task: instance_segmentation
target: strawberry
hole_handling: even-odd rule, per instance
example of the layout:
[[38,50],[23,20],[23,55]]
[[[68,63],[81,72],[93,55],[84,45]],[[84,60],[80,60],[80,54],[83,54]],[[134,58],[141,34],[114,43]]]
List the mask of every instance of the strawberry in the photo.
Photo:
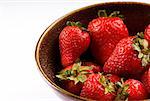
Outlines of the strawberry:
[[89,75],[88,79],[85,81],[83,87],[81,91],[80,96],[83,97],[94,100],[103,101],[111,101],[115,98],[116,94],[115,87],[113,82],[110,82],[112,81],[108,79],[107,76],[105,76],[101,74],[92,74],[90,75]]
[[117,96],[115,99],[117,101],[126,101],[128,98],[128,101],[137,101],[146,99],[148,96],[144,86],[140,81],[132,79],[129,79],[127,80],[122,84],[118,82],[118,86],[121,88],[118,89]]
[[[89,74],[94,73],[93,69],[92,67],[94,66],[81,66],[81,62],[77,62],[79,63],[76,63],[72,65],[68,66],[64,69],[60,71],[59,75],[56,75],[56,77],[60,79],[61,80],[62,80],[63,85],[66,90],[77,95],[79,95],[82,88],[83,84],[86,80]],[[99,72],[101,71],[96,71]],[[95,68],[94,69],[95,71]]]
[[63,85],[62,85],[64,89],[76,95],[79,95],[83,86],[83,84],[84,83],[80,82],[76,84],[75,84],[73,80],[64,80],[62,81]]
[[61,58],[61,62],[64,67],[65,67],[72,64],[79,58],[82,53],[86,51],[89,46],[90,42],[90,37],[88,33],[82,30],[83,28],[79,22],[70,22],[69,21],[68,26],[67,26],[62,30],[59,36],[59,45]]
[[112,74],[106,74],[105,77],[109,80],[114,83],[116,83],[122,79],[116,75]]
[[130,75],[135,75],[141,73],[148,65],[150,61],[150,57],[149,54],[150,54],[148,46],[148,42],[144,39],[141,37],[144,35],[140,35],[143,33],[138,33],[137,36],[133,36],[125,38],[121,40],[120,41],[116,46],[116,47],[112,54],[109,58],[105,64],[103,69],[105,73],[111,73],[113,74],[125,76]]
[[149,42],[150,45],[150,23],[145,30],[144,34],[144,38]]
[[149,94],[150,97],[150,67],[142,76],[141,80],[144,85],[145,86],[147,91]]
[[101,67],[97,64],[93,62],[87,61],[83,61],[82,64],[84,66],[91,66],[92,67],[92,71],[95,73],[102,72],[103,71]]
[[[115,16],[120,16],[119,13],[119,11],[115,11],[111,14],[108,17],[105,10],[100,10],[99,13],[100,17],[97,18],[92,20],[89,24],[88,27],[88,31],[90,32],[91,40],[91,52],[92,54],[97,60],[101,65],[103,65],[112,53],[117,43],[123,38],[128,37],[128,31],[126,26],[120,18]],[[105,16],[100,16],[103,15]]]

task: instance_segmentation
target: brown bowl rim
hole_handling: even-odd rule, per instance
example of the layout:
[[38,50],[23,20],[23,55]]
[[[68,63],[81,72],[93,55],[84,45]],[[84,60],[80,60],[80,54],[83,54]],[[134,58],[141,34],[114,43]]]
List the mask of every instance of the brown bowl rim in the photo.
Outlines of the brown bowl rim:
[[46,74],[46,72],[45,74],[40,64],[39,57],[39,52],[40,46],[45,36],[50,29],[54,27],[56,23],[57,23],[66,17],[82,10],[90,8],[96,6],[100,5],[115,4],[113,5],[118,4],[134,4],[145,5],[150,6],[150,5],[149,3],[141,2],[123,1],[120,1],[116,2],[111,2],[97,3],[83,7],[80,8],[72,11],[68,13],[54,21],[51,25],[50,24],[42,34],[39,39],[36,45],[35,54],[35,60],[38,68],[44,77],[53,88],[61,93],[65,94],[74,98],[77,98],[79,100],[87,100],[89,101],[89,99],[84,98],[71,93],[67,91],[60,87],[50,80]]

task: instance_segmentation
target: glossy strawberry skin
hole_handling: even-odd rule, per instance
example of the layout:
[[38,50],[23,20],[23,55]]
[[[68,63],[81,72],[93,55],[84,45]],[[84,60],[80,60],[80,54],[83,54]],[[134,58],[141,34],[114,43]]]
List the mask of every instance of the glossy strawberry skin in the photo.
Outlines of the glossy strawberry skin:
[[147,91],[149,94],[150,97],[150,67],[142,76],[141,80],[144,85],[145,86]]
[[104,94],[104,90],[105,91],[103,86],[99,83],[99,78],[100,80],[101,75],[97,74],[91,74],[85,82],[81,91],[80,96],[83,97],[94,100],[103,101],[111,101],[115,98],[116,94],[115,92]]
[[80,58],[80,55],[84,52],[85,52],[88,47],[89,47],[90,41],[90,37],[88,33],[87,32],[83,32],[79,27],[75,26],[68,26],[64,28],[61,32],[59,36],[59,45],[61,58],[61,62],[64,67],[65,67],[72,64],[79,58]]
[[90,31],[91,41],[91,50],[92,54],[97,60],[101,65],[103,65],[109,57],[113,51],[117,43],[123,38],[128,36],[128,31],[125,24],[123,22],[120,18],[116,17],[100,17],[96,19],[95,19],[90,22],[88,26],[88,30]]
[[63,86],[63,88],[68,91],[76,95],[79,95],[83,86],[83,83],[80,82],[76,84],[75,85],[74,81],[70,80],[64,80],[63,82],[62,80]]
[[141,60],[139,59],[137,55],[138,55],[136,51],[134,50],[132,46],[134,37],[128,37],[126,38],[125,38],[121,40],[120,41],[116,46],[116,47],[112,54],[109,58],[105,64],[103,69],[105,73],[110,73],[123,76],[128,76],[130,74],[136,74],[141,73],[144,69],[141,64]]
[[106,75],[107,79],[109,79],[111,82],[116,83],[122,79],[118,76],[113,74],[108,74]]
[[150,23],[145,30],[144,34],[144,38],[149,42],[150,45]]
[[139,100],[143,100],[147,98],[147,93],[144,86],[140,81],[132,79],[129,79],[125,81],[124,85],[129,85],[129,87],[126,92],[129,94],[128,99],[130,101],[134,101],[132,100],[136,101]]
[[91,66],[92,67],[92,71],[95,73],[102,72],[103,71],[101,66],[93,62],[87,61],[85,61],[81,63],[83,64],[81,65],[86,66]]

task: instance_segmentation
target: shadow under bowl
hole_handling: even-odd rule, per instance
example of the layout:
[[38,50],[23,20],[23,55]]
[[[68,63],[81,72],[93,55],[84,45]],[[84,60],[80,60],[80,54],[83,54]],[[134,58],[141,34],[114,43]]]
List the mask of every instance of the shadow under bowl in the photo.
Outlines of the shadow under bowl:
[[[45,78],[48,83],[61,98],[68,101],[73,100],[87,100],[87,99],[80,97],[69,92],[68,92],[62,88],[62,85],[55,76],[56,75],[58,71],[60,71],[62,66],[60,61],[59,44],[59,35],[62,29],[66,26],[66,22],[69,21],[79,21],[84,24],[87,25],[93,19],[98,17],[97,14],[98,10],[103,9],[105,9],[109,13],[116,10],[121,12],[125,17],[124,22],[126,25],[129,31],[130,35],[134,35],[138,32],[144,31],[145,27],[149,24],[150,24],[150,4],[141,3],[135,2],[112,2],[108,3],[104,3],[96,4],[81,8],[70,13],[60,18],[50,25],[44,32],[40,38],[37,44],[35,55],[36,61],[39,69],[42,74]],[[81,57],[84,59],[92,59],[92,57],[89,51],[88,51]]]

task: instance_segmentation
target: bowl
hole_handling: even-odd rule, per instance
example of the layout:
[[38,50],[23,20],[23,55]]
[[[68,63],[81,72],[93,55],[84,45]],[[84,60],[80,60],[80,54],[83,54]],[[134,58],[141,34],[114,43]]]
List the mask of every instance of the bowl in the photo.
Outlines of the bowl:
[[[104,3],[96,4],[84,7],[76,10],[60,18],[53,23],[44,31],[39,40],[37,44],[35,55],[36,61],[39,69],[42,75],[46,80],[50,86],[54,89],[55,93],[59,96],[64,100],[67,101],[74,100],[78,101],[83,100],[87,100],[87,99],[80,97],[69,92],[63,89],[63,84],[61,84],[55,76],[56,75],[58,71],[60,71],[62,66],[60,61],[59,44],[59,35],[62,29],[66,26],[66,22],[69,21],[79,21],[82,23],[87,25],[91,20],[97,17],[97,14],[98,10],[102,9],[106,9],[108,12],[108,13],[113,11],[115,10],[119,10],[125,17],[124,22],[126,25],[129,31],[130,35],[134,35],[138,32],[144,31],[145,27],[149,24],[150,24],[150,4],[135,2],[112,2],[108,3]],[[86,53],[82,55],[82,58],[87,59],[92,59],[92,57],[88,50]]]

